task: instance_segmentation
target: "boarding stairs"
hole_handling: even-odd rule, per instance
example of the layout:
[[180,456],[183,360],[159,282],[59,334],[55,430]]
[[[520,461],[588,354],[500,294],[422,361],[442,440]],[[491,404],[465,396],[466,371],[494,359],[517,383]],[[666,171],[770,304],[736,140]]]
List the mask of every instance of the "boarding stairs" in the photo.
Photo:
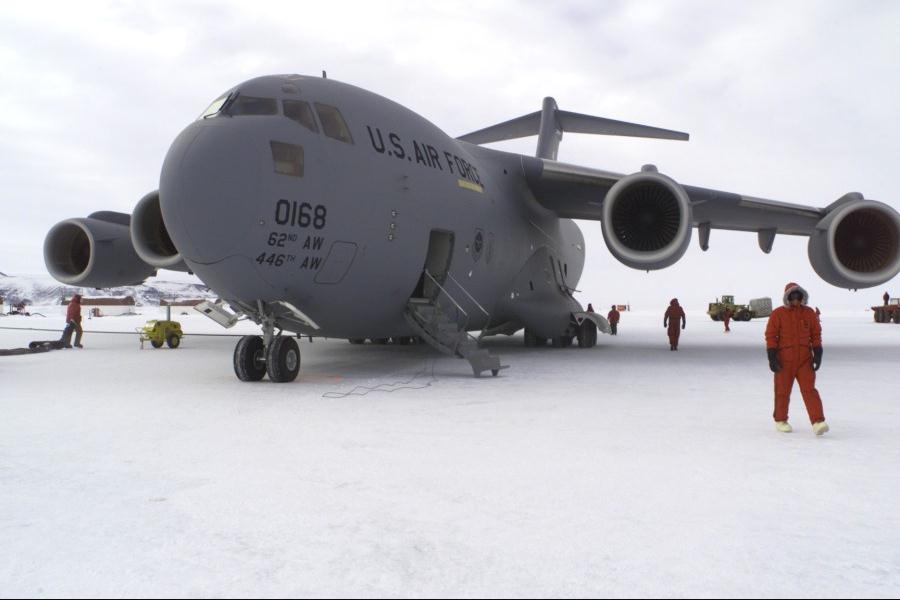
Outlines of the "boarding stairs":
[[[445,354],[468,360],[476,377],[480,377],[483,372],[490,371],[495,377],[505,366],[500,364],[500,357],[478,346],[478,339],[469,334],[467,328],[469,316],[456,299],[426,270],[425,274],[439,290],[439,294],[434,298],[409,298],[404,316],[407,322],[416,334],[432,347]],[[446,275],[467,295],[469,294],[450,274]],[[487,312],[470,296],[473,303],[487,315]]]

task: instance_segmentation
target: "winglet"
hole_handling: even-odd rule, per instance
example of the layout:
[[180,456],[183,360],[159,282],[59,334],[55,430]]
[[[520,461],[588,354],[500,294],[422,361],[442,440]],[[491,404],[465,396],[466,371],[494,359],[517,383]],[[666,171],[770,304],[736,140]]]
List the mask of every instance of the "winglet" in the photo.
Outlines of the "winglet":
[[536,157],[555,160],[563,132],[584,133],[687,141],[690,137],[687,133],[566,111],[559,110],[555,100],[548,96],[543,102],[542,110],[461,136],[456,139],[475,144],[482,144],[539,135]]

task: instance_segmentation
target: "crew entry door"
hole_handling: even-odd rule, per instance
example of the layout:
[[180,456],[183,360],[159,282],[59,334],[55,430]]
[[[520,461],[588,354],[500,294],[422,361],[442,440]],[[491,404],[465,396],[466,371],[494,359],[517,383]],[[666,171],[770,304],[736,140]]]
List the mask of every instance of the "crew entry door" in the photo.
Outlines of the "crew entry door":
[[454,243],[454,233],[447,231],[434,229],[430,232],[429,243],[422,273],[413,296],[415,298],[422,298],[434,301],[440,293],[440,286],[444,285],[450,268]]

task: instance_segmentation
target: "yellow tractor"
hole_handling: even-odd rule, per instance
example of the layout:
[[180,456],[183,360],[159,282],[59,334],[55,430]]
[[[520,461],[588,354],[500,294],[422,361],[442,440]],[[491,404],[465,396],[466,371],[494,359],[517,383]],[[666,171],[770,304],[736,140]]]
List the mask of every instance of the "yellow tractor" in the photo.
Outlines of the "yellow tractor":
[[772,302],[770,297],[751,299],[749,305],[740,304],[736,304],[733,295],[723,295],[720,300],[709,304],[707,313],[713,321],[719,321],[724,320],[724,316],[726,309],[731,309],[734,321],[749,321],[754,318],[768,317],[772,311]]
[[166,320],[150,320],[142,327],[136,329],[140,336],[141,350],[145,341],[149,341],[154,348],[161,348],[165,342],[170,348],[174,349],[179,347],[181,338],[183,334],[180,323],[176,321]]

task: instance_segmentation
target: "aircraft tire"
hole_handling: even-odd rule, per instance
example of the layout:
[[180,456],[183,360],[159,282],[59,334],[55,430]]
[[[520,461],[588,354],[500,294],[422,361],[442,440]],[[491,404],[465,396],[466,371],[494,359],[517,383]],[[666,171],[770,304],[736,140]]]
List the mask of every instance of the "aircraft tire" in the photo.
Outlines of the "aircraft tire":
[[354,345],[360,345],[365,343],[365,338],[349,338],[348,342]]
[[248,335],[241,338],[236,345],[233,358],[234,371],[239,380],[247,382],[250,381],[260,381],[266,375],[265,354],[263,339],[261,336]]
[[294,337],[279,336],[273,339],[266,353],[266,370],[271,381],[278,383],[284,383],[294,381],[299,373],[301,360],[299,347]]
[[596,326],[591,321],[584,321],[579,329],[577,335],[578,344],[579,348],[590,348],[596,346],[597,336]]

